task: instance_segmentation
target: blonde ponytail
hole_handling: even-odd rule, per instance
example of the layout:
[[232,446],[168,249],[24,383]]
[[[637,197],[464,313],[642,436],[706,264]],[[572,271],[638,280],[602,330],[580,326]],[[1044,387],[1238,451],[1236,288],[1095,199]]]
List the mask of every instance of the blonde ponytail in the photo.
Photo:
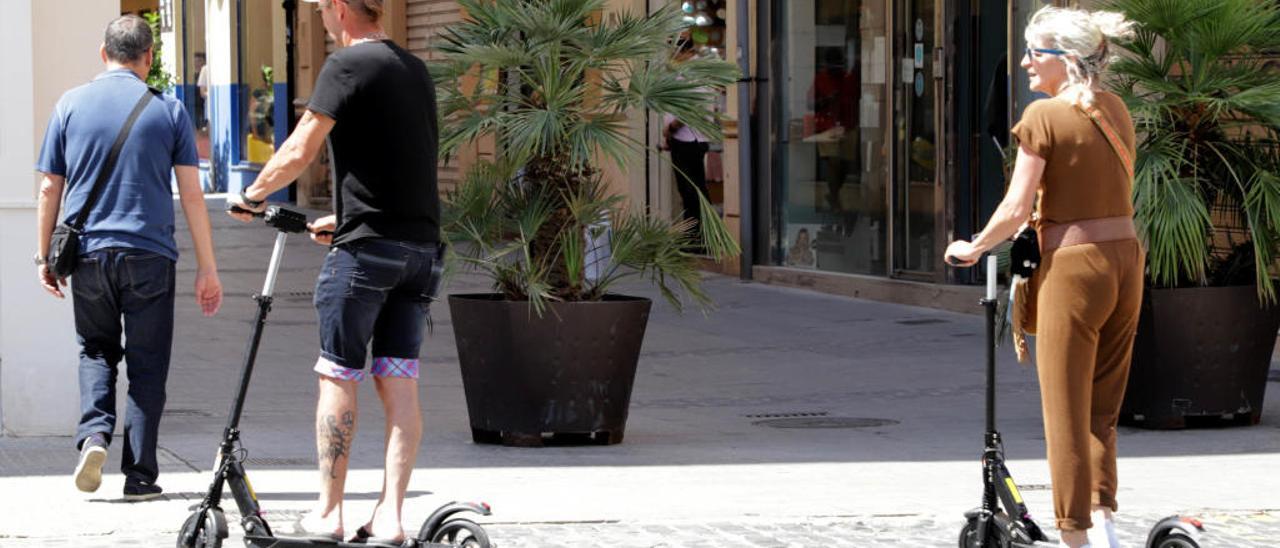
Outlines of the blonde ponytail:
[[1083,106],[1090,105],[1094,99],[1093,89],[1101,82],[1101,77],[1113,59],[1113,49],[1109,45],[1114,41],[1133,37],[1133,24],[1121,13],[1104,11],[1091,12],[1083,10],[1051,7],[1041,8],[1032,16],[1024,35],[1028,43],[1047,43],[1066,52],[1063,58],[1068,78],[1067,87],[1063,93],[1065,99]]

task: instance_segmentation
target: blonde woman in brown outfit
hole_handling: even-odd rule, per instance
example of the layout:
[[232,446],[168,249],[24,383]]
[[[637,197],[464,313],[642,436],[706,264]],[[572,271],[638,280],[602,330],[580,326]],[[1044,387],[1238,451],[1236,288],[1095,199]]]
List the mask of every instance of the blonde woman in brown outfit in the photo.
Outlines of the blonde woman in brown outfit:
[[955,241],[945,253],[957,265],[973,265],[986,251],[1015,234],[1038,207],[1042,262],[1030,283],[1037,303],[1037,358],[1056,521],[1064,543],[1071,548],[1117,546],[1111,513],[1116,510],[1116,424],[1127,378],[1142,296],[1145,255],[1132,224],[1132,161],[1136,139],[1130,115],[1119,97],[1101,90],[1101,76],[1109,61],[1109,41],[1130,34],[1130,24],[1119,14],[1047,7],[1034,14],[1026,31],[1028,49],[1020,64],[1029,74],[1031,89],[1052,96],[1029,105],[1012,132],[1019,142],[1017,162],[1008,192],[984,230],[971,241]]

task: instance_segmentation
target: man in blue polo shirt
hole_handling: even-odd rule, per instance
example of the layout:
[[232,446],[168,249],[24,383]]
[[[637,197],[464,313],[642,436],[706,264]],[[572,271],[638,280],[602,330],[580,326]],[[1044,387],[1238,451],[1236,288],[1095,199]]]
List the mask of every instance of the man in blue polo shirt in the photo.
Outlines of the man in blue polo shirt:
[[[121,469],[125,477],[124,495],[127,500],[143,500],[160,496],[156,453],[159,422],[163,411],[174,324],[175,264],[178,258],[171,181],[176,174],[182,207],[190,227],[198,266],[195,285],[195,298],[206,316],[215,314],[223,297],[214,256],[210,224],[198,177],[198,159],[191,122],[180,102],[170,97],[155,94],[137,119],[97,202],[91,206],[81,237],[80,254],[71,285],[77,338],[81,346],[79,371],[81,414],[76,440],[81,456],[75,474],[76,487],[85,492],[97,491],[116,420],[115,380],[120,359],[127,361],[128,395]],[[100,53],[107,69],[91,82],[64,93],[51,116],[36,169],[44,174],[39,193],[37,271],[40,284],[52,295],[61,299],[66,280],[56,279],[47,268],[51,235],[59,219],[70,224],[83,207],[125,121],[147,88],[144,81],[153,60],[153,38],[147,22],[135,16],[124,16],[109,24]],[[66,204],[60,209],[65,188]]]

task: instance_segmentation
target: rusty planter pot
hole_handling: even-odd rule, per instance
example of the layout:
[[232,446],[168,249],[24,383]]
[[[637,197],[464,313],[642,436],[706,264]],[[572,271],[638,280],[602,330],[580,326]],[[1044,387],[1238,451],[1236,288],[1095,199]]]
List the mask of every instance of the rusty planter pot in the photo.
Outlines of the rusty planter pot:
[[538,317],[527,302],[505,300],[498,294],[450,295],[449,300],[472,433],[474,442],[522,446],[539,446],[551,444],[614,444],[622,441],[641,346],[651,306],[649,299],[612,295],[599,302],[551,303],[542,317]]
[[1271,361],[1280,322],[1280,305],[1263,308],[1259,306],[1256,285],[1243,286],[1164,289],[1146,289],[1135,344],[1131,370],[1120,418],[1122,424],[1147,428],[1170,429],[1200,426],[1253,425],[1260,421]]

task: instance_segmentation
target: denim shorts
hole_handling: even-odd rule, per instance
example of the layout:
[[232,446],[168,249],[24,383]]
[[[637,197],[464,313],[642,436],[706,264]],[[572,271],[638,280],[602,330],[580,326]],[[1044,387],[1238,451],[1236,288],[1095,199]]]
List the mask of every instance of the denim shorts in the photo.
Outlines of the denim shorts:
[[322,375],[343,380],[362,380],[370,347],[373,355],[371,371],[375,376],[417,378],[420,348],[428,319],[429,307],[440,282],[443,249],[439,244],[410,242],[379,238],[365,238],[331,248],[324,261],[317,283],[314,303],[317,311],[321,345],[321,357],[315,370]]

